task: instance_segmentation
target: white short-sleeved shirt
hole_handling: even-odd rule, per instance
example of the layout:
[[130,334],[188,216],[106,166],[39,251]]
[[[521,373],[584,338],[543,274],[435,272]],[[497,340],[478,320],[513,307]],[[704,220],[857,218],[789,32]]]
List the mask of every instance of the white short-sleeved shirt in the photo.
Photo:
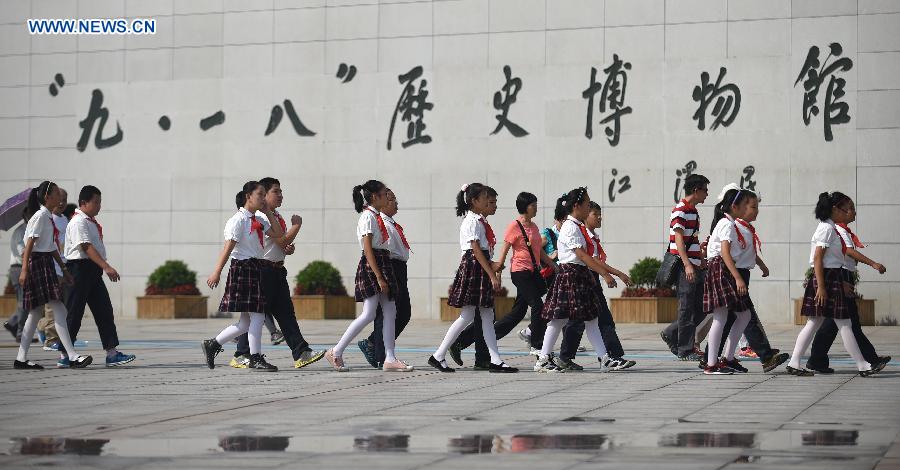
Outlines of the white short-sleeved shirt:
[[270,224],[267,218],[261,218],[252,214],[244,208],[240,208],[226,223],[224,231],[224,236],[225,240],[235,240],[237,243],[230,256],[231,259],[243,260],[251,258],[263,259],[264,248],[260,241],[256,232],[251,232],[252,221],[255,217],[263,226],[264,240],[265,234],[270,228]]
[[[69,222],[67,218],[63,215],[59,215],[51,213],[53,218],[54,224],[59,232],[59,248],[62,253],[64,253],[64,251],[66,240],[66,230]],[[62,271],[59,265],[54,265],[57,276],[62,277]]]
[[[578,248],[587,249],[588,240],[586,240],[580,228],[583,224],[570,215],[566,219],[561,228],[557,244],[558,254],[558,264],[575,264],[586,265],[577,256],[574,250]],[[595,254],[599,251],[595,249]]]
[[[835,224],[835,227],[842,240],[844,246],[856,248],[852,239],[849,232],[842,227]],[[844,258],[844,263],[843,267],[849,271],[853,272],[857,272],[858,268],[858,262],[854,259],[849,256],[845,255]]]
[[24,236],[26,227],[26,223],[22,223],[13,231],[10,243],[10,265],[22,265],[22,254],[24,251],[25,245]]
[[[277,262],[281,262],[285,260],[286,256],[282,248],[276,243],[274,239],[266,234],[264,234],[263,258],[269,261]],[[261,211],[257,211],[255,216],[263,220],[268,220],[267,216]],[[277,211],[272,211],[277,219],[281,216]]]
[[91,244],[101,257],[105,260],[107,256],[104,243],[100,235],[99,229],[95,223],[85,214],[79,210],[76,210],[66,229],[66,239],[64,255],[67,260],[72,260],[89,259],[87,253],[79,247],[83,244],[87,243]]
[[41,206],[39,210],[31,217],[26,226],[24,239],[35,238],[33,251],[40,252],[51,252],[59,249],[54,238],[54,226],[51,213],[46,207]]
[[843,267],[845,257],[842,250],[842,243],[832,220],[830,219],[819,223],[813,235],[811,242],[811,249],[809,261],[811,267],[814,267],[815,252],[817,247],[824,247],[826,248],[823,260],[823,267],[830,269]]
[[481,221],[482,217],[472,211],[468,211],[463,220],[460,227],[460,247],[463,253],[471,249],[471,241],[478,240],[480,246],[482,250],[487,250],[492,257],[494,248],[489,245],[485,228]]
[[389,250],[389,238],[387,241],[382,234],[379,223],[380,213],[374,209],[367,206],[363,210],[360,216],[357,227],[357,237],[361,249],[364,248],[363,239],[364,235],[371,235],[373,249]]
[[737,231],[739,228],[732,218],[726,214],[716,225],[709,238],[707,249],[707,259],[711,259],[717,256],[721,256],[722,241],[730,241],[730,253],[735,263],[735,266],[740,269],[752,269],[755,265],[756,253],[754,249],[752,233],[745,229],[740,233],[744,237],[745,245],[743,248],[740,244]]
[[404,244],[398,230],[397,231],[396,223],[391,217],[383,213],[380,214],[380,215],[386,226],[389,236],[388,245],[390,253],[390,258],[404,262],[408,261],[410,253],[409,249]]

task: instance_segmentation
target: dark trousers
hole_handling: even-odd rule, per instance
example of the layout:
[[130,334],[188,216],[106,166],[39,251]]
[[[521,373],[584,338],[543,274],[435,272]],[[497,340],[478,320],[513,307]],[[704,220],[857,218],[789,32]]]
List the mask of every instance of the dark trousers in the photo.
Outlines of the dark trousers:
[[[287,281],[287,272],[283,265],[279,267],[264,265],[262,269],[262,286],[266,301],[266,313],[271,314],[278,323],[295,360],[299,359],[302,353],[311,349],[309,345],[302,336],[299,325],[296,319],[291,296],[290,288]],[[247,333],[239,335],[235,356],[250,355],[249,340]]]
[[[408,287],[408,267],[406,262],[391,259],[399,290],[395,295],[396,314],[395,327],[395,339],[398,338],[410,321],[411,317],[411,304],[410,295]],[[374,349],[377,362],[383,364],[386,356],[383,339],[383,323],[384,319],[380,303],[377,308],[373,327],[373,331],[368,338],[369,343]]]
[[[821,368],[829,367],[829,360],[828,353],[838,333],[838,328],[833,319],[827,317],[817,331],[812,344],[811,353],[807,363],[812,367]],[[848,299],[848,309],[850,310],[851,328],[863,356],[868,363],[874,364],[880,359],[873,345],[862,331],[858,313],[858,309],[855,299]]]
[[696,325],[700,323],[705,316],[703,309],[703,288],[705,272],[695,266],[695,281],[692,283],[688,281],[683,267],[680,268],[677,289],[677,296],[679,304],[677,319],[668,325],[663,331],[668,338],[677,345],[677,352],[680,357],[693,352]]
[[[498,341],[510,333],[524,318],[530,306],[531,312],[531,319],[530,326],[532,347],[540,349],[547,323],[541,317],[541,312],[543,308],[543,300],[539,294],[544,290],[539,283],[546,282],[534,275],[532,271],[519,271],[511,273],[511,279],[517,290],[517,296],[510,312],[499,320],[494,322],[495,333]],[[490,363],[490,354],[483,337],[482,325],[479,309],[472,324],[467,327],[460,335],[456,343],[462,350],[474,344],[476,348],[475,362],[481,364]]]
[[[598,322],[603,341],[609,356],[614,357],[620,357],[624,356],[624,351],[615,329],[615,324],[611,312],[606,303],[606,299],[601,288],[601,297],[602,303],[601,310],[598,315]],[[584,322],[569,320],[563,328],[563,340],[561,345],[560,358],[571,360],[575,358],[578,347],[582,339],[585,327]]]
[[[750,311],[751,317],[749,322],[743,334],[746,338],[749,345],[758,356],[760,362],[765,362],[770,359],[774,352],[769,342],[766,334],[756,312],[755,307],[751,307]],[[723,332],[718,352],[718,357],[721,357],[724,349],[725,343],[736,317],[733,313],[729,313]],[[750,269],[740,269],[738,270],[746,284],[749,286],[750,280]]]
[[101,343],[104,350],[109,350],[117,347],[119,343],[116,326],[114,322],[114,314],[108,291],[103,280],[103,270],[91,260],[75,260],[66,262],[66,267],[73,277],[74,281],[73,285],[66,297],[67,325],[72,342],[76,341],[77,335],[81,327],[86,305],[90,308],[101,339]]

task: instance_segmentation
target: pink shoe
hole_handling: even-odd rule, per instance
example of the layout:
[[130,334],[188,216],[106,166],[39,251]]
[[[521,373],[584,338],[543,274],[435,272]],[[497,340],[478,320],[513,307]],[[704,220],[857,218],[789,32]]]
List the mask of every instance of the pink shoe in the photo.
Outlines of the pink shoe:
[[382,367],[383,371],[388,372],[409,372],[414,370],[414,367],[403,362],[398,360],[391,362],[385,362]]
[[325,354],[326,359],[336,371],[341,372],[346,372],[350,370],[344,363],[342,357],[338,357],[334,356],[333,349],[329,349]]

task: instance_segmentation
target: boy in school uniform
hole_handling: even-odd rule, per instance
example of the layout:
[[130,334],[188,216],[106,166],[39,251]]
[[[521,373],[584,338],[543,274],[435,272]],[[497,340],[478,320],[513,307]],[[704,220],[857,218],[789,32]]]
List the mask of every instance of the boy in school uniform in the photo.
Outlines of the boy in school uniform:
[[[106,367],[114,367],[129,363],[135,360],[135,355],[122,353],[116,349],[119,344],[113,309],[108,291],[103,280],[104,273],[114,283],[120,279],[119,273],[107,262],[102,227],[95,218],[101,209],[102,200],[100,190],[94,186],[88,185],[82,188],[78,197],[79,208],[75,212],[66,229],[66,240],[64,254],[67,269],[72,273],[74,280],[73,285],[66,298],[66,306],[68,313],[67,323],[73,343],[81,327],[85,306],[89,306],[97,326],[103,348],[107,352]],[[69,359],[65,356],[59,360],[62,367],[66,365]]]

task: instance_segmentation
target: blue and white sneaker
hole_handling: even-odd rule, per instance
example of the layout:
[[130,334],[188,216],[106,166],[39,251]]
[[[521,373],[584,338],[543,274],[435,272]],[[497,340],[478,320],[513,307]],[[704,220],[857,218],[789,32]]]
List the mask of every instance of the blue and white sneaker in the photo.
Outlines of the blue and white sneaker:
[[70,366],[70,361],[68,357],[61,357],[57,362],[57,368],[69,368]]
[[115,356],[111,357],[107,356],[106,361],[106,367],[114,367],[126,364],[131,362],[135,360],[136,356],[132,354],[125,354],[117,350]]

